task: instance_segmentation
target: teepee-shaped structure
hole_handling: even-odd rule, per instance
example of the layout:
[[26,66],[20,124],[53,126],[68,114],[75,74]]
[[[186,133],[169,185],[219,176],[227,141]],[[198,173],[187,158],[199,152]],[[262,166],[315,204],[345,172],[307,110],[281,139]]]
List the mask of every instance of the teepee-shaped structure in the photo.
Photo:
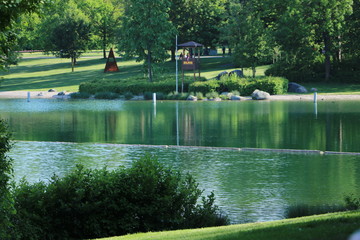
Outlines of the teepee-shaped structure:
[[119,71],[119,69],[117,65],[113,50],[111,47],[109,54],[104,71],[105,72],[115,72]]

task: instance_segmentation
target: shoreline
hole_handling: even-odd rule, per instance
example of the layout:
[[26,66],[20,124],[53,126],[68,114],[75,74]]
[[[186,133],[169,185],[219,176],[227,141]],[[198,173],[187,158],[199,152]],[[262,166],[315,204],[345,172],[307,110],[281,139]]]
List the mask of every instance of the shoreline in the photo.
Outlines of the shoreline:
[[[28,99],[28,92],[30,92],[30,98],[37,99],[67,99],[71,97],[68,95],[72,93],[67,91],[65,95],[58,95],[59,92],[37,91],[0,91],[0,99]],[[271,95],[269,100],[286,101],[314,101],[314,94],[288,94],[286,95]],[[318,93],[317,98],[318,101],[323,101],[346,100],[360,100],[360,95],[348,94],[350,95],[342,94],[324,94]],[[252,99],[249,97],[243,97],[247,100]]]

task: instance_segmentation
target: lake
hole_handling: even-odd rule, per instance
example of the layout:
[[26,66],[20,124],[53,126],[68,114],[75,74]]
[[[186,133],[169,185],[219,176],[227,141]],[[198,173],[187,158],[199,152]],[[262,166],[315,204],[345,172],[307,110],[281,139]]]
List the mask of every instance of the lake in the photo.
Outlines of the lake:
[[90,168],[130,166],[132,161],[148,153],[155,155],[167,166],[194,175],[205,194],[215,191],[216,203],[230,216],[232,223],[281,219],[289,205],[300,203],[318,204],[333,203],[341,203],[345,194],[359,194],[360,155],[330,155],[251,151],[241,151],[237,148],[302,149],[343,152],[360,152],[359,147],[360,130],[357,125],[360,114],[359,102],[344,101],[336,102],[320,102],[316,105],[311,102],[262,101],[224,102],[157,102],[156,106],[151,102],[83,100],[58,100],[32,99],[29,103],[24,100],[5,100],[0,100],[0,116],[8,121],[16,143],[10,154],[14,159],[15,180],[25,176],[30,181],[47,180],[54,173],[62,176],[73,169],[78,162]]

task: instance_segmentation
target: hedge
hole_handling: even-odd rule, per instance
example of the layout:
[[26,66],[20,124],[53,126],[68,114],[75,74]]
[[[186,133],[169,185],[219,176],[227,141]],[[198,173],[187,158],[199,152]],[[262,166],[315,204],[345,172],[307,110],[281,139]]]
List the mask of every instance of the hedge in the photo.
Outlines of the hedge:
[[[126,79],[110,80],[99,79],[81,83],[79,87],[79,92],[86,92],[92,94],[100,92],[112,92],[120,94],[124,94],[130,92],[137,95],[142,94],[146,92],[161,92],[167,94],[174,91],[176,87],[176,81],[174,75],[164,75],[159,77],[153,82],[148,82],[147,79],[148,78],[134,77]],[[184,91],[187,92],[189,84],[193,82],[193,77],[186,76],[184,82]],[[182,79],[179,76],[179,92],[181,89],[181,83]],[[205,80],[203,77],[201,80]]]
[[134,162],[132,167],[126,169],[121,167],[111,171],[105,168],[98,170],[86,169],[82,166],[78,166],[74,172],[62,178],[56,176],[52,177],[49,183],[40,182],[32,184],[23,181],[15,188],[13,193],[16,211],[13,221],[14,230],[13,239],[90,239],[103,237],[124,235],[130,233],[204,227],[223,225],[228,223],[227,218],[221,215],[218,208],[214,203],[214,193],[201,198],[202,191],[198,189],[198,185],[192,176],[188,174],[184,175],[163,166],[153,157],[148,155]]
[[211,92],[226,92],[239,91],[241,95],[245,96],[249,96],[254,90],[258,89],[267,92],[272,95],[283,94],[287,92],[288,84],[288,80],[284,78],[278,77],[269,77],[247,78],[240,78],[233,76],[225,76],[218,80],[211,80],[203,82],[195,82],[190,84],[189,89],[190,92],[200,92],[204,94]]

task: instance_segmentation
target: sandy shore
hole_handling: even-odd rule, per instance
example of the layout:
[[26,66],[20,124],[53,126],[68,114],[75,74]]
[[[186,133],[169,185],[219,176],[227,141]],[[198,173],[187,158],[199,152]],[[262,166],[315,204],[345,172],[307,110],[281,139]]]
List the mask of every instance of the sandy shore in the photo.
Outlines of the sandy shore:
[[[298,101],[314,101],[314,94],[292,94],[290,95],[272,95],[269,100],[278,100],[291,101],[289,100]],[[317,101],[326,101],[347,100],[360,100],[360,95],[346,95],[326,94],[317,94]],[[43,98],[47,99],[56,98],[69,98],[69,93],[63,96],[58,96],[58,92],[36,91],[30,91],[30,98]],[[26,99],[28,96],[28,91],[0,91],[0,99]],[[250,98],[245,98],[248,99]]]

